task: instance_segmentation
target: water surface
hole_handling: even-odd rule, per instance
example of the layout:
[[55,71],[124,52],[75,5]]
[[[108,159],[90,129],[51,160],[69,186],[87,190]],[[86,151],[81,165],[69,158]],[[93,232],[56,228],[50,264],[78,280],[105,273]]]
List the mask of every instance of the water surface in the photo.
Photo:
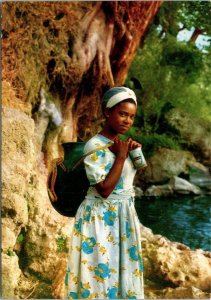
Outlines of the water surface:
[[204,250],[211,251],[211,210],[210,208],[211,196],[188,196],[177,196],[153,199],[144,197],[140,199],[136,199],[136,207],[139,218],[142,224],[152,229],[154,234],[160,234],[172,241],[180,242],[188,246],[193,250],[200,248]]

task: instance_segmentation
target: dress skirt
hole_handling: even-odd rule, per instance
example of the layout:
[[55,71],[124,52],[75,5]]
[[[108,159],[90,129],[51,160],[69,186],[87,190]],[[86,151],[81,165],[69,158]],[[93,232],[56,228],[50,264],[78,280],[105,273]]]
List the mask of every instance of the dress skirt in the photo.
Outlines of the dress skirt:
[[82,203],[78,210],[71,239],[67,271],[65,279],[66,293],[66,299],[81,299],[85,298],[94,299],[144,299],[143,280],[143,264],[141,247],[140,224],[134,205],[134,199],[130,192],[124,191],[119,194],[113,194],[106,199],[100,197],[94,188],[90,188],[86,198]]

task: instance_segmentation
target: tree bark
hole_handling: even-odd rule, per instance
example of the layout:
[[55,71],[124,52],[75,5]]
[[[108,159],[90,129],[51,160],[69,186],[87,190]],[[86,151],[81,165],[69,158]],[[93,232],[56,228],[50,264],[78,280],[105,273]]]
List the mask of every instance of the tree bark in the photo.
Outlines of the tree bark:
[[16,96],[25,103],[31,102],[31,112],[34,116],[38,110],[40,103],[40,90],[42,86],[45,90],[46,97],[55,102],[62,115],[63,119],[59,137],[60,141],[76,140],[78,136],[85,140],[99,128],[102,116],[100,110],[100,99],[103,93],[108,87],[124,84],[129,68],[141,39],[152,21],[160,6],[161,1],[109,1],[87,2],[54,3],[50,2],[35,3],[29,2],[3,3],[3,41],[2,45],[3,57],[2,61],[3,73],[3,79],[11,83],[16,92]]
[[204,30],[197,28],[195,28],[189,40],[189,42],[191,42],[195,43],[195,42],[197,39],[199,35],[203,34]]

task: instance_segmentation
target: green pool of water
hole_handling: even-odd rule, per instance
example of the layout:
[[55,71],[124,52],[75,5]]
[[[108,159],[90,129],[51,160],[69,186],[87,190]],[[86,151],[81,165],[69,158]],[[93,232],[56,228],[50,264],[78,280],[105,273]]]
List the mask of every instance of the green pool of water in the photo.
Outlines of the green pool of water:
[[204,250],[211,251],[211,211],[210,207],[211,200],[211,196],[200,196],[196,197],[192,196],[175,196],[173,197],[153,199],[144,197],[140,199],[136,199],[136,209],[141,223],[145,226],[151,228],[154,234],[160,234],[172,241],[180,242],[188,246],[192,249],[198,249],[200,248]]

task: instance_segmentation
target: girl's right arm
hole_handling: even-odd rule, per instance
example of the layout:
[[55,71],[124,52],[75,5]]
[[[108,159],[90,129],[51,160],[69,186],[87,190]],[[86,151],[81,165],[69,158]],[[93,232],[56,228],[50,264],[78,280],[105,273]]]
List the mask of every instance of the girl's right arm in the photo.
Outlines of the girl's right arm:
[[102,181],[95,185],[95,187],[98,192],[103,198],[107,198],[112,192],[116,186],[120,178],[124,164],[128,154],[128,150],[129,144],[127,141],[124,141],[117,139],[114,140],[114,144],[111,148],[111,150],[116,156],[116,158],[112,167],[106,177],[104,181]]

